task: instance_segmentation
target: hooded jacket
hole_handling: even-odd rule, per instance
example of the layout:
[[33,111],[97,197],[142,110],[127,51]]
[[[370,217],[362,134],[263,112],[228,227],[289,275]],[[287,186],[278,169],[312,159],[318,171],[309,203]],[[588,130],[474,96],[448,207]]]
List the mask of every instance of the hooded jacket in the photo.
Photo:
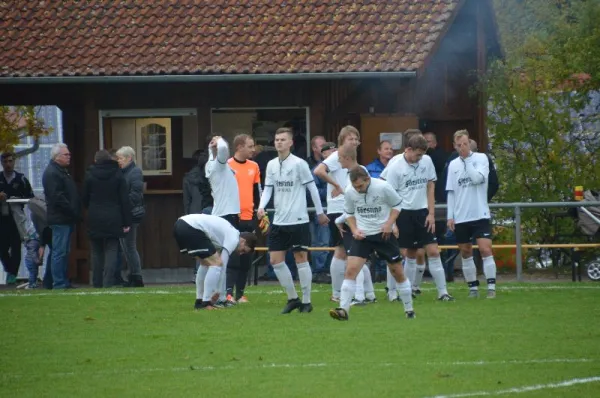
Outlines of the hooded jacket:
[[89,237],[92,239],[119,238],[124,236],[123,228],[131,226],[132,222],[131,208],[128,185],[116,161],[110,160],[105,160],[88,167],[84,184],[83,197],[83,204],[88,210],[87,224]]

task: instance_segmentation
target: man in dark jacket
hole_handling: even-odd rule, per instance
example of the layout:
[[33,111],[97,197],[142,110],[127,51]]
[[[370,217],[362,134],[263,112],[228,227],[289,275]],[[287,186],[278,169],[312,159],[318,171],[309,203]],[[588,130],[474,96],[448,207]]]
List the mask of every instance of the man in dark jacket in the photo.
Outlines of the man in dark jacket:
[[22,248],[21,238],[15,222],[13,218],[11,206],[5,200],[13,198],[29,198],[33,197],[33,192],[29,182],[22,173],[18,173],[14,169],[16,157],[14,153],[6,152],[0,156],[3,171],[0,176],[0,258],[7,276],[6,280],[7,284],[15,284],[18,271],[21,262]]
[[205,166],[208,158],[204,151],[199,149],[193,155],[193,159],[195,163],[194,167],[184,176],[183,183],[183,194],[184,214],[202,214],[204,209],[213,205],[213,202],[210,183],[205,176]]
[[52,266],[53,289],[64,289],[72,287],[67,276],[70,247],[70,238],[76,223],[80,218],[80,201],[75,182],[69,174],[66,168],[70,165],[71,154],[67,146],[61,142],[53,146],[51,150],[51,160],[45,170],[42,178],[42,182],[47,205],[47,220],[52,232],[51,262]]
[[132,221],[131,207],[129,197],[129,189],[117,162],[113,160],[109,152],[105,150],[99,150],[95,156],[95,164],[89,167],[85,179],[82,200],[84,205],[88,210],[88,220],[87,225],[91,246],[93,273],[93,286],[106,288],[115,286],[114,270],[117,260],[119,239],[125,236],[129,231]]

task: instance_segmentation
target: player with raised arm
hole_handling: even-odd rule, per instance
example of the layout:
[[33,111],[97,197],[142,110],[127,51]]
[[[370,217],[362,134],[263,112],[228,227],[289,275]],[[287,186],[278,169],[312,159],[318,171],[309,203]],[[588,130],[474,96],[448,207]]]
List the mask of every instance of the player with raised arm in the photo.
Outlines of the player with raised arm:
[[351,301],[356,289],[356,277],[370,255],[375,252],[388,263],[388,266],[396,279],[407,318],[414,318],[415,314],[413,308],[411,286],[404,274],[401,262],[398,241],[392,236],[393,226],[400,212],[400,198],[393,188],[385,181],[377,179],[371,179],[367,171],[359,166],[349,171],[351,185],[346,188],[344,209],[347,216],[346,222],[350,227],[353,239],[348,256],[348,262],[344,280],[342,284],[340,307],[330,310],[330,317],[339,320],[348,320]]
[[448,194],[447,202],[448,210],[448,228],[454,232],[462,257],[463,274],[469,287],[469,297],[475,298],[479,296],[478,290],[479,282],[477,278],[476,269],[472,255],[472,242],[475,238],[482,257],[484,274],[486,278],[488,287],[487,298],[496,298],[496,267],[492,250],[492,235],[490,223],[490,211],[487,198],[487,190],[489,171],[489,161],[485,153],[475,153],[471,151],[469,143],[469,135],[467,130],[459,130],[454,135],[454,143],[459,157],[451,161],[448,167],[446,187]]
[[[420,134],[411,137],[406,144],[404,153],[398,156],[397,160],[382,172],[381,178],[387,181],[395,190],[401,198],[401,212],[397,220],[400,247],[406,249],[406,263],[416,264],[417,249],[425,247],[429,261],[429,269],[438,290],[438,301],[454,301],[453,297],[448,294],[444,270],[441,260],[435,233],[435,204],[434,193],[436,177],[435,168],[430,157],[425,154],[427,147],[427,140]],[[409,279],[413,277],[407,273]]]
[[[330,219],[329,225],[331,238],[331,244],[335,249],[330,267],[330,271],[332,282],[332,294],[331,301],[339,302],[341,286],[344,278],[347,256],[343,243],[343,239],[335,223],[335,219],[342,215],[344,208],[344,191],[348,182],[348,170],[341,165],[338,152],[334,152],[315,168],[314,173],[318,177],[327,183],[327,214]],[[347,145],[358,147],[360,143],[360,132],[354,127],[349,125],[342,128],[338,136],[338,147]]]
[[196,299],[194,308],[198,310],[211,310],[216,308],[215,303],[219,300],[221,275],[226,267],[232,253],[237,250],[241,254],[250,253],[254,250],[257,240],[256,236],[249,232],[240,233],[226,220],[218,216],[199,214],[190,214],[179,218],[176,222],[174,228],[174,235],[181,253],[185,253],[199,260],[200,264],[196,277]]
[[[226,141],[220,136],[214,136],[209,144],[209,159],[205,167],[205,174],[210,184],[214,203],[211,214],[223,218],[231,223],[232,226],[239,230],[240,199],[239,201],[238,184],[233,169],[229,166],[228,161],[230,154],[229,147]],[[235,302],[226,300],[226,294],[227,264],[224,264],[224,268],[220,280],[221,293],[218,305],[228,307],[233,306]]]
[[[293,141],[293,134],[290,128],[279,128],[275,134],[275,146],[279,156],[269,162],[266,169],[265,186],[262,194],[257,215],[261,220],[265,213],[265,207],[273,194],[275,213],[268,239],[268,247],[271,264],[280,283],[287,293],[288,301],[282,313],[287,314],[298,308],[300,312],[311,312],[313,308],[311,301],[311,293],[312,273],[308,260],[307,252],[311,240],[305,190],[308,189],[316,209],[320,225],[326,225],[329,221],[322,208],[317,188],[307,163],[290,152]],[[302,301],[298,297],[290,271],[285,261],[285,255],[288,249],[292,249],[297,265],[302,293]]]

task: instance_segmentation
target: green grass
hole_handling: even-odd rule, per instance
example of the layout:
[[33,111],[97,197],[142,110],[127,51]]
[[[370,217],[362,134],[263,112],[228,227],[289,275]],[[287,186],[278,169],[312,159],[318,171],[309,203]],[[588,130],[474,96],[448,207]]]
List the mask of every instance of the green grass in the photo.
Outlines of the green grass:
[[[416,320],[405,320],[401,304],[384,301],[384,292],[378,292],[380,303],[351,310],[349,322],[337,322],[328,317],[330,286],[314,285],[314,313],[279,315],[285,299],[276,287],[264,286],[248,289],[249,303],[225,311],[193,312],[194,287],[144,288],[129,294],[88,294],[106,292],[83,289],[63,293],[2,291],[0,297],[0,392],[4,397],[189,397],[415,397],[498,391],[600,376],[600,284],[511,285],[500,287],[497,300],[468,300],[463,285],[452,285],[451,290],[458,299],[453,303],[436,303],[434,290],[428,288],[415,302]],[[546,388],[519,394],[524,397],[600,396],[600,381],[558,388]]]

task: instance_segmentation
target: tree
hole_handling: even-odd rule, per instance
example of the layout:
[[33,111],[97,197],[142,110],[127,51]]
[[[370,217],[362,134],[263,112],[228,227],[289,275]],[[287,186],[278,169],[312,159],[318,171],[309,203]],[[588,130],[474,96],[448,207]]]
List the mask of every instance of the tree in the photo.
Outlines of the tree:
[[[497,199],[503,202],[523,202],[572,201],[574,185],[600,189],[600,165],[597,154],[600,150],[600,31],[596,23],[600,17],[600,2],[580,0],[562,1],[535,0],[511,2],[514,7],[508,7],[505,0],[497,0],[495,4],[501,39],[505,46],[505,59],[492,61],[487,73],[481,77],[479,89],[484,90],[488,103],[488,127],[492,154],[495,158],[503,183]],[[554,230],[556,213],[565,209],[525,210],[522,215],[524,242],[552,242],[555,234],[574,231],[573,220],[564,219],[557,223],[558,231]],[[499,218],[510,217],[512,210],[500,212]]]
[[39,148],[39,137],[50,133],[52,129],[45,126],[44,120],[37,115],[36,107],[31,106],[0,106],[0,152],[14,151],[14,146],[18,144],[22,138],[29,136],[34,137],[34,143],[32,147],[17,152],[15,156],[21,157],[34,152]]

